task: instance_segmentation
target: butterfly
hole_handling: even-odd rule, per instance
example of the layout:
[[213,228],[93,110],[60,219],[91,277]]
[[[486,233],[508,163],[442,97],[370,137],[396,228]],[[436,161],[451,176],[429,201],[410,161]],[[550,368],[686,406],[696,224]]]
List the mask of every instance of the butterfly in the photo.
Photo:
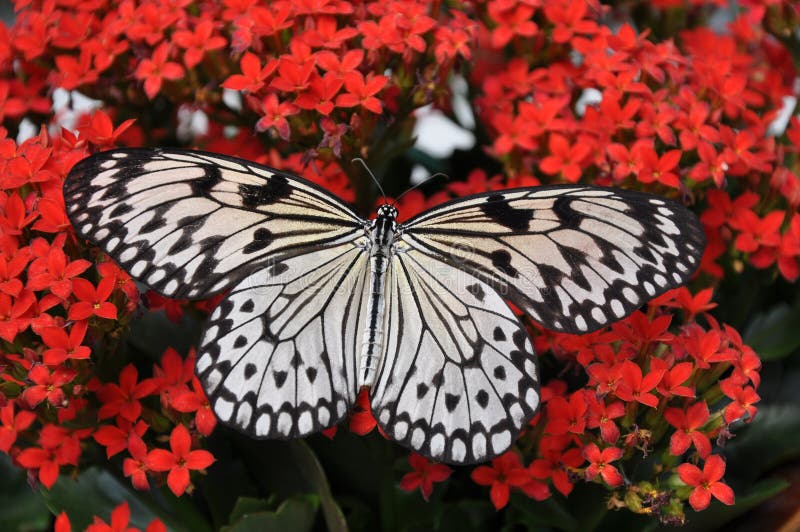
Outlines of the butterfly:
[[697,216],[677,203],[645,193],[583,185],[558,185],[495,191],[452,200],[398,224],[396,206],[383,203],[372,220],[363,219],[351,207],[316,185],[293,174],[219,154],[173,149],[118,149],[95,154],[77,163],[63,185],[68,215],[78,234],[97,244],[136,279],[166,297],[196,299],[225,294],[206,322],[196,361],[196,371],[218,420],[256,438],[295,439],[337,424],[351,412],[361,388],[368,388],[373,416],[388,438],[429,458],[453,464],[482,463],[506,451],[539,408],[541,378],[531,338],[508,301],[549,330],[586,334],[627,316],[651,298],[686,282],[698,267],[705,241]]

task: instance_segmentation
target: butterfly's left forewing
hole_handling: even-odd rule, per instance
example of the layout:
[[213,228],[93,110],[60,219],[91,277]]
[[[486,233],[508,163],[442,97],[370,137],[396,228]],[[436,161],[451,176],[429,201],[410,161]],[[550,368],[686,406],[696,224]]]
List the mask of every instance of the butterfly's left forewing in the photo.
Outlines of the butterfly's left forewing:
[[478,278],[400,243],[393,257],[387,296],[386,328],[389,334],[386,340],[385,351],[371,394],[371,406],[377,422],[392,439],[432,459],[459,464],[483,462],[507,450],[539,407],[539,375],[531,341],[522,325],[498,293]]

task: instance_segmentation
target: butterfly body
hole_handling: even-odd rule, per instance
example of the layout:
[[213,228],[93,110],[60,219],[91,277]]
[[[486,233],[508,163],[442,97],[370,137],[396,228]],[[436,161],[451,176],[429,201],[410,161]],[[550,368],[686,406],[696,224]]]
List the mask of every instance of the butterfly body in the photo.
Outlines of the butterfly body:
[[368,387],[372,414],[388,438],[435,460],[459,464],[483,462],[506,451],[540,407],[538,363],[528,331],[508,305],[508,301],[546,328],[567,333],[589,333],[627,316],[651,298],[687,281],[699,264],[705,241],[697,216],[680,205],[651,194],[585,185],[564,185],[495,191],[450,201],[398,224],[394,206],[381,206],[375,219],[367,222],[341,200],[303,178],[247,161],[212,153],[171,149],[124,149],[98,153],[76,164],[63,185],[67,212],[78,234],[92,240],[138,280],[167,297],[197,299],[225,294],[208,319],[197,352],[196,371],[219,421],[256,438],[296,439],[345,420],[363,386]]
[[370,225],[369,232],[370,247],[369,252],[370,273],[369,284],[370,290],[367,311],[367,322],[364,329],[364,337],[359,365],[358,379],[358,388],[373,386],[377,364],[383,347],[385,304],[385,295],[387,280],[387,274],[391,265],[391,259],[394,252],[395,239],[398,229],[396,218],[398,213],[396,208],[389,204],[385,204],[378,207],[377,216]]

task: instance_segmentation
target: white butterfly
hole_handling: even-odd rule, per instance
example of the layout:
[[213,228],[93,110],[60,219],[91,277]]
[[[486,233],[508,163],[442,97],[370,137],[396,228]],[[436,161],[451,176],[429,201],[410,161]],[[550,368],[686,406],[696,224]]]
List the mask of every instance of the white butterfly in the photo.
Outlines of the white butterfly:
[[219,420],[257,438],[298,438],[333,425],[347,416],[361,387],[369,387],[373,414],[385,433],[397,442],[435,460],[458,464],[483,462],[506,451],[540,406],[539,374],[531,338],[505,301],[509,300],[546,328],[573,333],[590,332],[626,316],[651,298],[685,282],[698,265],[705,239],[697,217],[678,204],[644,193],[579,185],[525,188],[486,193],[450,201],[398,225],[395,206],[381,205],[374,220],[364,220],[340,200],[300,177],[239,159],[210,153],[169,149],[121,149],[96,154],[76,164],[66,180],[64,193],[70,219],[79,234],[97,243],[135,278],[167,297],[197,299],[228,291],[208,320],[198,352],[196,370]]

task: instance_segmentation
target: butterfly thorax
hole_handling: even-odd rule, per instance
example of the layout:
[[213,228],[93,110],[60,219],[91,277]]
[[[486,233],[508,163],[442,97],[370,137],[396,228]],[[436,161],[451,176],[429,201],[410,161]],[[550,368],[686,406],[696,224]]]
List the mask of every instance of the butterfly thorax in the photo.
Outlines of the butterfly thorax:
[[378,208],[377,217],[372,222],[368,230],[370,241],[370,274],[369,283],[370,289],[368,294],[366,318],[358,375],[358,387],[369,386],[373,384],[381,353],[383,349],[385,305],[385,295],[389,269],[391,262],[392,250],[397,232],[397,209],[391,205],[385,204]]

